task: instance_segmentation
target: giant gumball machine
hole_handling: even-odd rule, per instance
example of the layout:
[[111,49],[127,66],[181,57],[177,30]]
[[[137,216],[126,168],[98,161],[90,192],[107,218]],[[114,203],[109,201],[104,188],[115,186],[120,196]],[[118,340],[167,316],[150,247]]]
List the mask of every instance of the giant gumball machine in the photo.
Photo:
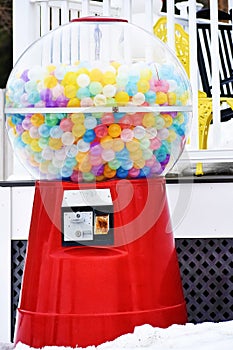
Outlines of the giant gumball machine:
[[97,345],[134,330],[134,327],[147,323],[160,327],[166,327],[174,323],[186,323],[186,311],[167,202],[164,175],[178,159],[184,147],[191,117],[190,86],[184,71],[176,58],[163,43],[147,32],[118,18],[87,17],[81,18],[50,32],[30,46],[16,64],[8,80],[6,91],[6,124],[15,152],[28,171],[37,179],[20,302],[18,309],[15,342],[21,342],[37,348],[48,345],[69,346],[73,347],[80,346]]

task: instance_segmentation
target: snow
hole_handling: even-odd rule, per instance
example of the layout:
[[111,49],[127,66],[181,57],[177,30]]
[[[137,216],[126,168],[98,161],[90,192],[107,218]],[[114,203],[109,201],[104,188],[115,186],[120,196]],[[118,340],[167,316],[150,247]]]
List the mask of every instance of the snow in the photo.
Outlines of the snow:
[[[96,347],[94,346],[88,346],[85,350],[117,350],[121,349],[136,350],[167,350],[171,349],[176,350],[233,350],[233,320],[218,323],[206,322],[195,325],[190,323],[183,325],[173,325],[167,328],[168,329],[155,328],[147,324],[135,328],[133,333],[123,335],[113,341],[102,344]],[[71,348],[67,347],[46,346],[42,350],[71,350]],[[0,350],[13,350],[13,343],[0,343]],[[34,349],[22,343],[18,343],[15,348],[15,350],[32,350]],[[79,350],[84,348],[76,347],[75,350]]]

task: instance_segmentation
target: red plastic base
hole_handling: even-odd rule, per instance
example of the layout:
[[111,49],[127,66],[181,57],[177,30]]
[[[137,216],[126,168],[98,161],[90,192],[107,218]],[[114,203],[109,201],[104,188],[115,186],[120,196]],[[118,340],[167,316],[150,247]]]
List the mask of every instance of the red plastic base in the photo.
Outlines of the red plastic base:
[[64,190],[94,188],[94,185],[53,182],[37,182],[31,224],[21,297],[16,329],[15,343],[21,342],[37,348],[49,345],[80,347],[96,345],[113,339],[125,333],[133,332],[134,327],[145,323],[160,327],[167,327],[174,323],[187,323],[187,317],[173,236],[170,227],[164,179],[145,180],[118,180],[96,184],[95,188],[110,188],[114,206],[114,247],[61,247],[61,206]]

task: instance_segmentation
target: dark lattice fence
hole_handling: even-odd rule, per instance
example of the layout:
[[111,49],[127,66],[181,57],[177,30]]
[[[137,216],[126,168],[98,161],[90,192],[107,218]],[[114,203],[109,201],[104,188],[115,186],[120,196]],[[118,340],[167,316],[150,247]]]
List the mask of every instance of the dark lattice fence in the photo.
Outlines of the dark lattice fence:
[[12,257],[11,262],[12,266],[11,271],[11,282],[12,280],[11,287],[11,331],[12,339],[13,341],[14,330],[16,315],[16,310],[18,306],[20,292],[21,288],[21,284],[24,266],[25,256],[26,255],[27,241],[25,240],[13,240],[12,243],[11,251]]
[[176,239],[176,246],[179,260],[184,292],[187,304],[187,309],[189,317],[189,322],[197,323],[207,321],[223,321],[233,319],[233,239],[223,239],[217,238],[215,239]]
[[[199,239],[191,239],[184,238],[180,239],[176,239],[176,244],[185,298],[187,303],[188,319],[189,322],[197,323],[207,321],[215,321],[213,322],[225,321],[233,319],[233,238]],[[13,338],[16,310],[18,303],[21,285],[27,241],[12,241],[12,336]]]

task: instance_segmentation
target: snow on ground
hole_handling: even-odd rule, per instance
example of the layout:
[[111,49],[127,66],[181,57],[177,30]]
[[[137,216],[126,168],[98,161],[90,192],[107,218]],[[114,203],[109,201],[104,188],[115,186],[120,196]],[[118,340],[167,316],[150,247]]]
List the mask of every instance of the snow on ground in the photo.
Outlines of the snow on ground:
[[[87,347],[86,350],[117,350],[121,349],[136,350],[167,350],[171,349],[176,350],[233,350],[233,321],[227,321],[225,322],[215,323],[207,322],[195,325],[190,323],[183,325],[173,325],[166,329],[154,328],[149,325],[145,325],[135,328],[134,333],[130,334],[125,334],[111,342],[107,342],[96,347],[92,346]],[[0,350],[13,350],[13,343],[0,343]],[[14,350],[33,350],[30,347],[19,342]],[[45,350],[71,350],[71,348],[47,346],[42,349]],[[78,347],[74,350],[81,350]]]

